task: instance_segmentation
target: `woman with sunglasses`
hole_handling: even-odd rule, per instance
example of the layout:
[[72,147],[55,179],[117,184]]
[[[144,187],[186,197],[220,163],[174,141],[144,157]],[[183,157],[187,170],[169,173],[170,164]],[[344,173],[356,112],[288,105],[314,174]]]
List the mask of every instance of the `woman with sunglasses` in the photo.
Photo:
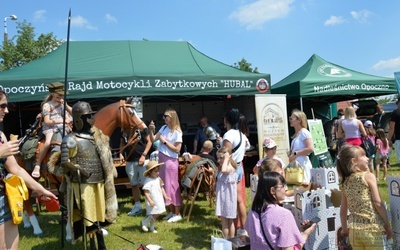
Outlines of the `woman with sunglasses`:
[[[0,249],[18,249],[19,238],[18,225],[13,223],[10,208],[7,197],[5,194],[3,179],[7,173],[18,175],[25,180],[26,184],[31,190],[36,191],[39,196],[43,196],[53,199],[58,199],[54,194],[47,190],[40,184],[33,179],[23,168],[19,166],[14,156],[14,155],[19,153],[19,145],[18,140],[8,141],[4,133],[0,131],[0,204]],[[4,116],[9,113],[7,95],[0,89],[0,122],[3,122]]]
[[296,160],[304,170],[304,179],[302,185],[307,187],[310,183],[311,179],[311,172],[312,164],[308,156],[314,151],[314,147],[311,134],[307,128],[307,118],[305,113],[295,108],[290,115],[289,120],[290,126],[294,128],[295,133],[292,137],[291,146],[290,152],[288,153],[289,161],[291,164]]
[[149,125],[150,138],[153,143],[159,139],[160,143],[158,148],[159,152],[158,156],[159,158],[159,163],[164,163],[164,167],[160,168],[159,176],[163,181],[166,195],[172,199],[165,201],[170,211],[168,215],[163,218],[170,223],[182,220],[180,213],[180,209],[182,201],[180,190],[178,172],[179,174],[179,161],[178,159],[182,144],[182,132],[178,116],[174,109],[169,108],[164,113],[163,118],[165,123],[155,135],[154,133],[155,129],[155,125],[152,120]]
[[[249,234],[251,243],[251,249],[302,249],[302,248],[308,237],[315,230],[315,224],[313,224],[302,232],[298,228],[292,213],[281,206],[286,196],[287,187],[284,178],[279,173],[273,172],[264,172],[260,177],[259,183],[252,206],[248,214],[245,227]],[[308,224],[307,219],[303,224]]]

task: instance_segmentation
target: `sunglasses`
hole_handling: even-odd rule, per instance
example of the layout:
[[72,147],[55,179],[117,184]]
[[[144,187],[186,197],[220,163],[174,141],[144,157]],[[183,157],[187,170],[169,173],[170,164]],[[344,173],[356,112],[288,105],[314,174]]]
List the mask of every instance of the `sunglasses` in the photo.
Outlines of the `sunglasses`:
[[0,105],[1,110],[2,109],[4,109],[8,108],[8,104],[6,103],[4,103]]
[[171,116],[168,115],[165,115],[164,113],[163,117],[164,119]]

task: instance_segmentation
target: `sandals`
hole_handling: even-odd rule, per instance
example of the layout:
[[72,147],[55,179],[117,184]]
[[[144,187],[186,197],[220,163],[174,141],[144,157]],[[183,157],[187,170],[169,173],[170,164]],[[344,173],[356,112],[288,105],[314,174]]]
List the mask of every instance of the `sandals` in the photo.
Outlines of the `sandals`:
[[35,178],[40,178],[40,165],[36,164],[33,171],[32,170],[31,176]]

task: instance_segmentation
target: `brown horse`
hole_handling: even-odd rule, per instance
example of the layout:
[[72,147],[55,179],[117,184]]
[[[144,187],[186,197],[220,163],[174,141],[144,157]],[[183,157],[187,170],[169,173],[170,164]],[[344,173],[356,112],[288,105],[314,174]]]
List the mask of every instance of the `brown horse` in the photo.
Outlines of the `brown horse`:
[[[99,110],[94,116],[95,122],[95,126],[102,130],[104,134],[110,137],[114,130],[119,127],[123,130],[128,130],[131,132],[127,145],[131,145],[135,146],[140,137],[143,130],[147,128],[145,124],[138,116],[131,98],[110,104]],[[31,224],[34,229],[34,235],[40,236],[43,233],[34,214],[30,200],[24,201],[24,207],[26,211],[24,218],[24,227],[30,227]],[[47,168],[41,172],[41,176],[50,182],[56,184],[57,189],[61,182],[61,178],[53,173],[50,173]],[[27,164],[21,157],[17,157],[21,166],[23,167]],[[43,161],[47,165],[48,160],[52,150],[49,150],[48,154]],[[41,146],[39,143],[37,154],[38,154]]]

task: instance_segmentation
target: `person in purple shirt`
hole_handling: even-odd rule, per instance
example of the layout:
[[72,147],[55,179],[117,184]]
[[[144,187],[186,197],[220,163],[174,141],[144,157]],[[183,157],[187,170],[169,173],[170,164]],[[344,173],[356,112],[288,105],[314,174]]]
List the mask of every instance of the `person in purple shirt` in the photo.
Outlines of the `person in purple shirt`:
[[[302,232],[298,228],[291,212],[280,205],[285,199],[285,194],[287,190],[285,179],[279,173],[273,172],[264,172],[260,178],[259,182],[252,206],[248,214],[247,219],[245,224],[245,228],[249,235],[251,244],[251,249],[302,249],[302,248],[308,237],[315,229],[315,224],[313,224]],[[307,219],[304,224],[308,223]]]

